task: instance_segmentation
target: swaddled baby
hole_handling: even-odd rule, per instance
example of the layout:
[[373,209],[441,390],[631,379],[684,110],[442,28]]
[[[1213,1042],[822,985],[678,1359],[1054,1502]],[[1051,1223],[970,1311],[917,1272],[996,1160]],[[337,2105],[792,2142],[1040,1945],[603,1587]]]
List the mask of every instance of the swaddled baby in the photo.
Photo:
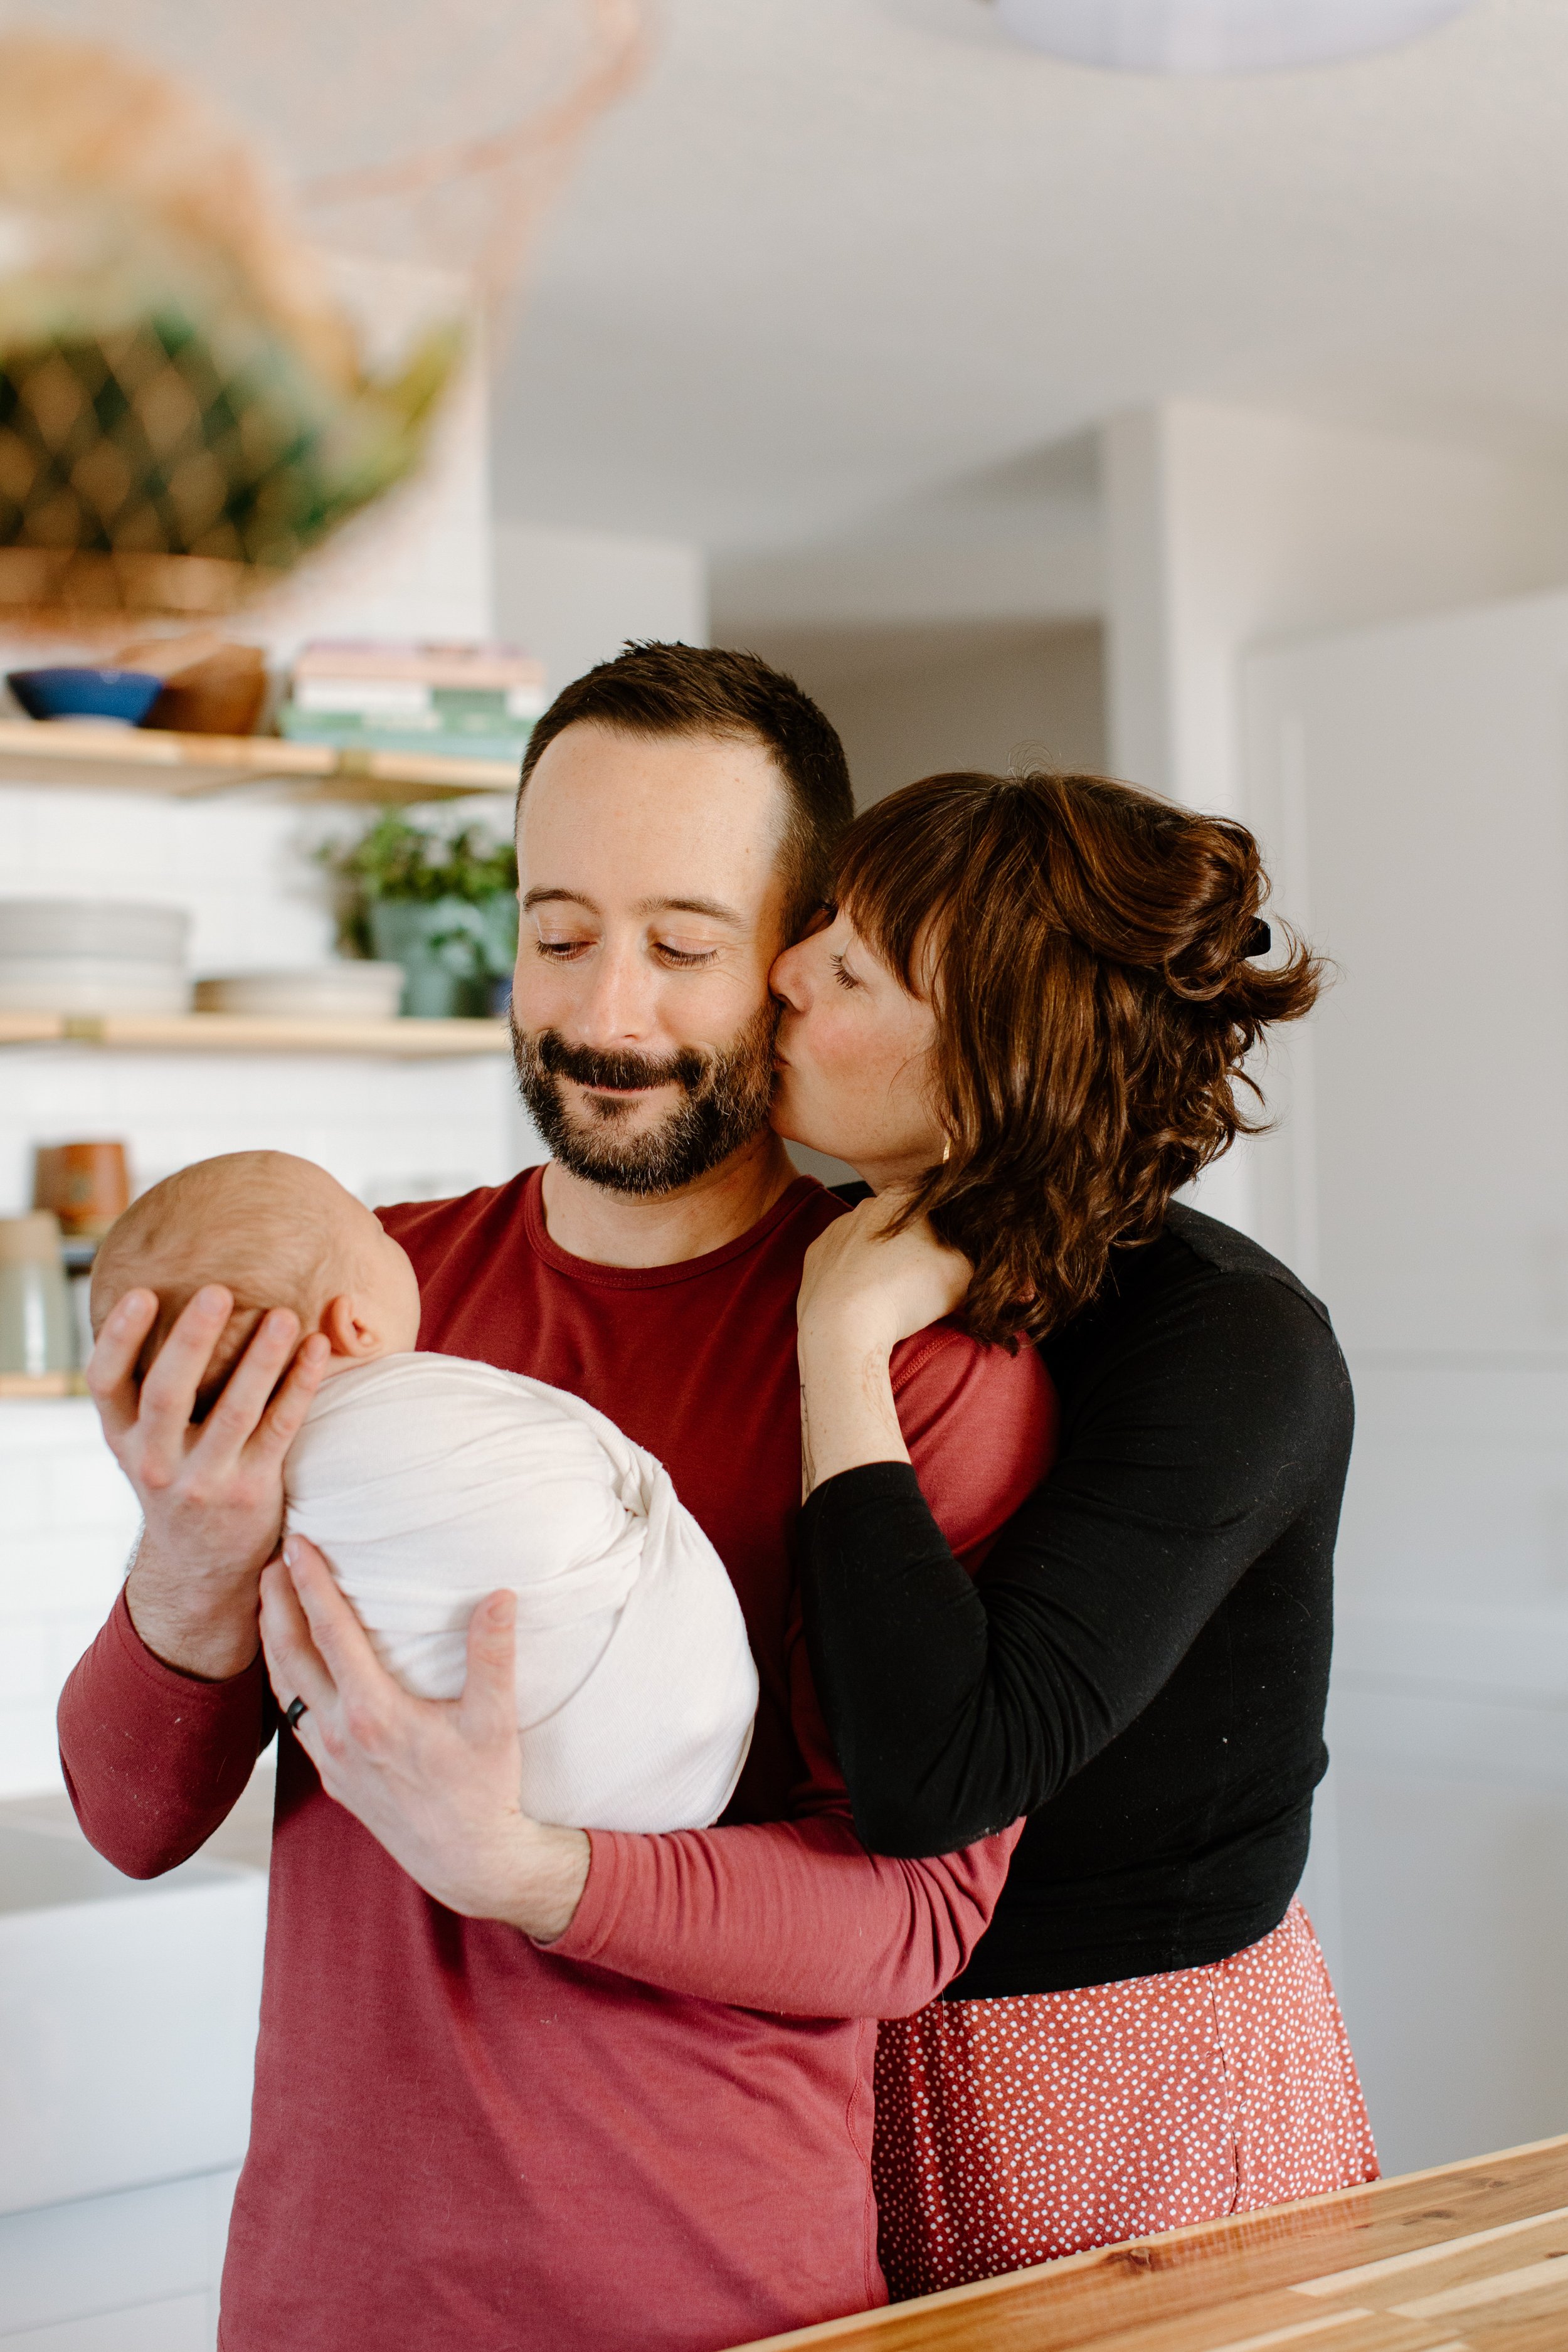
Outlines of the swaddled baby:
[[142,1353],[145,1369],[190,1297],[205,1284],[222,1284],[236,1304],[197,1401],[204,1412],[268,1307],[287,1307],[332,1343],[325,1380],[285,1461],[286,1523],[318,1545],[387,1670],[417,1696],[454,1698],[463,1684],[468,1619],[485,1594],[507,1587],[517,1594],[517,1675],[523,1810],[547,1822],[645,1832],[707,1824],[724,1809],[749,1747],[758,1686],[740,1606],[722,1564],[658,1462],[570,1392],[476,1361],[415,1351],[421,1310],[411,1262],[372,1214],[314,1163],[273,1151],[231,1154],[195,1164],[149,1191],[115,1223],[99,1253],[91,1285],[94,1329],[129,1288],[153,1289],[161,1310]]

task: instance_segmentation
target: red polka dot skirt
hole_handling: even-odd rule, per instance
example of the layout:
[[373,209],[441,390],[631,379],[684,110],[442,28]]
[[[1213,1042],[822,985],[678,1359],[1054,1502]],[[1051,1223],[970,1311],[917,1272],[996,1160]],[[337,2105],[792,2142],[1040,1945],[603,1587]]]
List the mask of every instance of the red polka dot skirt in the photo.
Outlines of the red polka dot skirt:
[[883,2267],[895,2302],[1126,2239],[1375,2179],[1379,2170],[1365,2106],[1333,1989],[1305,1910],[1296,1902],[1275,1932],[1215,1965],[1041,1996],[934,2002],[913,2018],[883,2023],[879,2039],[874,2165]]

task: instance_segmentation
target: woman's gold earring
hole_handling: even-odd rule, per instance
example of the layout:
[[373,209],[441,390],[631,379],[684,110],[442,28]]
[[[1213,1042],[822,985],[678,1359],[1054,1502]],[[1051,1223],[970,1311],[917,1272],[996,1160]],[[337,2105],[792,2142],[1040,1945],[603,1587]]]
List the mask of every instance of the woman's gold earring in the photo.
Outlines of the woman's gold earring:
[[942,1164],[946,1164],[950,1161],[952,1154],[952,1139],[949,1136],[944,1141],[944,1147],[942,1156]]

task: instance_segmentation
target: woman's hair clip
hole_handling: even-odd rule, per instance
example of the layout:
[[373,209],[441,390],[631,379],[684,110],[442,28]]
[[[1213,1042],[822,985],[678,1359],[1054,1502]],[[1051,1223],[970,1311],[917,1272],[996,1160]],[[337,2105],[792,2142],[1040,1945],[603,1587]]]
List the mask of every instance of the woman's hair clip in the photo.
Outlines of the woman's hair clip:
[[1272,933],[1268,922],[1256,919],[1247,935],[1242,952],[1244,958],[1254,958],[1267,954],[1272,947]]

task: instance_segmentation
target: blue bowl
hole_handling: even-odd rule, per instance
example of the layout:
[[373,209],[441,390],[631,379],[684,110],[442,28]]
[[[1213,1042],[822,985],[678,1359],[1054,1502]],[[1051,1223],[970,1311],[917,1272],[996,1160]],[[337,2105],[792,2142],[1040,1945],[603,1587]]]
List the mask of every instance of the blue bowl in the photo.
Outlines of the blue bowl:
[[77,667],[55,667],[9,672],[5,682],[25,712],[35,720],[109,719],[134,726],[143,722],[163,688],[163,678],[135,670]]

